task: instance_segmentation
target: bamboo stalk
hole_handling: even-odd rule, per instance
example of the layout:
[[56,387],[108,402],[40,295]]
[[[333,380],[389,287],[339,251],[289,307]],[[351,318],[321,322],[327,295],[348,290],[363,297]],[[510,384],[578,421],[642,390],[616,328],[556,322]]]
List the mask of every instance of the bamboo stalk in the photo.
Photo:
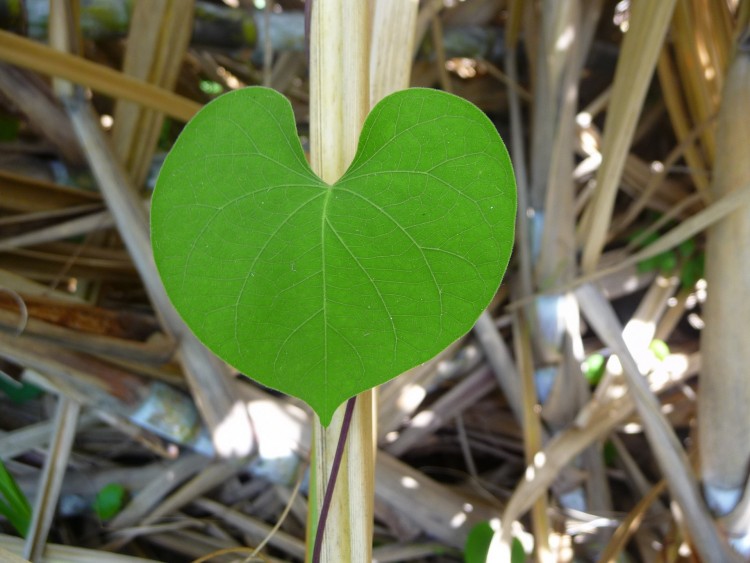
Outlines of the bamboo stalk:
[[[750,428],[750,380],[747,376],[747,367],[750,362],[750,348],[747,344],[750,333],[747,326],[747,316],[750,312],[750,248],[745,243],[750,235],[750,208],[744,206],[710,228],[707,234],[706,273],[709,295],[704,308],[706,328],[701,334],[701,347],[704,357],[699,400],[699,443],[705,494],[711,505],[720,516],[731,511],[742,495],[748,478],[747,468],[750,461],[750,441],[746,438]],[[750,163],[746,156],[746,148],[750,142],[750,120],[746,113],[736,111],[750,98],[750,47],[740,48],[728,74],[718,123],[717,156],[712,191],[716,198],[735,193],[750,181]],[[746,536],[748,530],[733,527],[730,522],[729,535]]]
[[[601,11],[601,0],[584,7],[580,2],[567,2],[568,10],[560,15],[566,17],[560,26],[565,30],[575,29],[582,38],[574,40],[566,50],[556,49],[561,60],[562,70],[556,89],[546,103],[555,103],[555,119],[550,131],[549,146],[549,176],[544,179],[544,205],[543,226],[538,262],[535,266],[538,281],[548,279],[553,276],[559,279],[570,279],[574,276],[576,247],[575,234],[575,212],[574,207],[575,187],[573,183],[574,155],[572,141],[575,137],[575,121],[578,102],[578,82]],[[556,43],[561,42],[558,36]]]
[[[354,156],[361,128],[370,106],[369,91],[371,12],[368,3],[343,0],[317,0],[312,6],[310,33],[310,152],[312,169],[326,182],[333,183],[343,174]],[[360,395],[356,403],[323,535],[320,562],[371,561],[374,506],[374,457],[375,443],[374,420],[374,392],[368,391]],[[313,555],[312,550],[326,490],[328,486],[337,446],[345,419],[343,406],[336,412],[330,425],[324,428],[316,419],[314,430],[313,483],[311,487],[310,515],[308,521],[308,561]]]
[[[545,32],[539,52],[537,76],[547,77],[539,80],[540,87],[547,81],[550,91],[536,94],[537,103],[549,106],[534,117],[541,121],[546,111],[551,123],[535,125],[534,133],[540,137],[534,144],[534,162],[544,161],[547,168],[546,178],[537,176],[532,187],[531,202],[543,200],[543,206],[536,210],[535,223],[542,226],[541,235],[532,234],[534,239],[533,248],[538,248],[534,270],[538,287],[548,286],[553,278],[559,282],[574,278],[576,249],[575,230],[576,214],[575,209],[574,156],[580,76],[592,42],[602,8],[602,0],[566,2],[564,8],[557,4],[549,22],[545,22],[547,10],[542,13]],[[521,379],[532,378],[536,366],[538,375],[544,372],[554,381],[551,392],[544,400],[543,418],[553,428],[560,428],[573,419],[588,395],[580,375],[581,345],[580,327],[573,320],[578,318],[576,301],[567,295],[557,295],[537,301],[517,323],[518,330],[527,331],[536,356],[536,365],[529,355]],[[586,485],[589,496],[587,508],[591,510],[611,510],[610,496],[597,443],[581,458],[583,468],[589,475]],[[532,518],[536,523],[534,532],[540,543],[537,559],[549,559],[550,552],[546,537],[539,537],[538,528],[549,530],[540,501],[533,507]],[[527,440],[535,441],[531,431],[523,425]],[[532,392],[528,387],[524,396],[526,411],[532,408],[525,395]],[[530,344],[514,334],[522,347]],[[542,167],[534,165],[537,174]]]
[[[554,36],[544,38],[548,51],[554,46],[554,53],[539,59],[537,75],[549,75],[558,77],[550,81],[552,90],[537,100],[549,106],[550,124],[535,128],[535,133],[548,128],[533,148],[545,150],[549,159],[547,177],[537,179],[533,188],[540,191],[533,199],[544,199],[544,208],[537,211],[536,221],[544,225],[540,241],[538,236],[533,246],[539,248],[535,271],[538,287],[548,285],[550,279],[571,280],[575,273],[575,224],[574,145],[579,78],[601,11],[601,1],[591,2],[567,2],[565,10],[558,10]],[[534,314],[533,334],[526,324],[527,315],[517,320],[517,328],[532,339],[539,363],[548,372],[553,373],[554,387],[544,404],[544,419],[553,426],[561,426],[574,418],[585,397],[580,375],[580,342],[580,329],[571,322],[578,314],[569,307],[577,305],[569,296],[556,295],[536,302],[526,315]],[[589,491],[589,509],[611,509],[608,490],[597,448],[593,448],[581,458],[590,477],[586,484]],[[537,560],[549,560],[551,556],[548,542],[549,524],[546,518],[545,496],[540,496],[532,508],[532,517],[537,544]],[[520,349],[517,358],[526,358],[524,367],[519,366],[525,386],[524,403],[527,419],[534,416],[530,402],[536,398],[533,381],[534,364],[528,342],[514,331]],[[530,428],[524,425],[527,462],[530,466],[541,445]],[[572,29],[575,33],[576,41],[566,40]],[[536,161],[545,160],[545,154],[534,154]]]
[[[543,231],[536,245],[539,249],[535,271],[538,286],[545,287],[553,278],[560,281],[572,279],[575,273],[575,216],[574,151],[572,141],[575,137],[579,77],[589,49],[601,10],[601,1],[589,2],[569,2],[567,11],[560,13],[561,22],[557,24],[561,34],[555,39],[560,75],[556,83],[557,89],[546,102],[555,104],[555,119],[551,129],[552,138],[548,140],[550,153],[549,174],[545,180],[544,209],[539,211],[538,219],[543,222]],[[573,300],[559,294],[549,299],[537,301],[529,314],[536,313],[531,335],[539,363],[554,371],[554,390],[545,401],[545,420],[553,424],[572,419],[583,400],[579,366],[581,358],[576,358],[573,350],[580,349],[580,330],[571,328],[570,318],[576,316],[569,306],[575,306]],[[599,472],[591,471],[590,487],[596,483],[599,491],[606,488]],[[576,39],[563,48],[556,45],[564,44],[565,33],[575,29]],[[609,505],[608,496],[595,499]],[[568,307],[560,306],[567,301]]]

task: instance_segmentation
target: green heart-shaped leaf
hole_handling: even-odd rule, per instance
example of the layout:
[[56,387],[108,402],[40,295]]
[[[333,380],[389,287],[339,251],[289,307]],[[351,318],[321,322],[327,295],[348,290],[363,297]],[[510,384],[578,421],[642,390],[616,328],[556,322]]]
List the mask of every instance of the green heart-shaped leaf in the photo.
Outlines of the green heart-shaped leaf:
[[228,93],[205,106],[186,127],[165,162],[154,193],[152,205],[152,241],[156,262],[170,298],[195,335],[219,356],[256,381],[307,401],[327,426],[336,407],[351,396],[382,383],[427,360],[468,331],[496,292],[508,261],[513,241],[516,199],[513,171],[505,148],[490,120],[470,102],[436,90],[412,89],[389,95],[374,108],[364,124],[355,160],[340,180],[330,187],[311,171],[299,142],[289,101],[273,90],[255,87]]

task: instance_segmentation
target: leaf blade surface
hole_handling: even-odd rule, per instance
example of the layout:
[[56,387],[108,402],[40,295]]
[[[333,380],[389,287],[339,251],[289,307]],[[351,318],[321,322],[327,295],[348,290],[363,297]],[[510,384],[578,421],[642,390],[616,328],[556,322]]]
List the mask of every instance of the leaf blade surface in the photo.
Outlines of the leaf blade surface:
[[495,293],[507,265],[513,240],[515,188],[509,157],[494,127],[482,112],[464,100],[435,90],[415,89],[392,94],[376,106],[366,120],[354,162],[340,180],[329,187],[310,170],[298,139],[291,107],[282,95],[263,88],[246,88],[221,97],[206,106],[186,128],[167,159],[159,178],[152,203],[152,236],[155,258],[171,300],[198,338],[236,368],[260,383],[306,400],[327,425],[336,407],[348,398],[425,361],[467,332]]

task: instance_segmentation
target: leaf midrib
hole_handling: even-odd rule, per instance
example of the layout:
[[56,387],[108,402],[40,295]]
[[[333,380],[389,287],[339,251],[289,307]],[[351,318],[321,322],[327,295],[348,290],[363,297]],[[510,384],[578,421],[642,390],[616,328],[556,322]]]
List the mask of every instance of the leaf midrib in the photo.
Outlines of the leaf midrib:
[[328,322],[327,297],[326,249],[325,235],[329,202],[332,196],[333,190],[333,186],[328,186],[327,191],[325,195],[321,212],[321,261],[322,283],[323,330],[323,365],[324,387],[324,403],[326,410],[328,407]]

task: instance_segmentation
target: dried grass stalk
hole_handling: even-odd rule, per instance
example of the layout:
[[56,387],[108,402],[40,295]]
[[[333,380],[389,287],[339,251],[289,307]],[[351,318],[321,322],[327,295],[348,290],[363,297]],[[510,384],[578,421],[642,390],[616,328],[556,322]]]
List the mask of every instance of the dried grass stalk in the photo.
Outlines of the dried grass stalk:
[[65,397],[61,397],[58,402],[55,416],[54,433],[47,455],[34,506],[32,521],[24,545],[23,556],[34,562],[40,561],[45,548],[47,538],[57,506],[63,479],[75,435],[80,407],[78,403]]
[[0,30],[0,59],[10,63],[48,75],[62,78],[78,84],[82,84],[102,93],[118,98],[126,99],[157,110],[182,121],[188,121],[200,108],[200,104],[178,95],[121,73],[106,66],[92,62],[76,56],[61,52],[31,40]]
[[[659,56],[658,65],[658,73],[660,84],[675,135],[681,144],[691,137],[690,131],[691,127],[687,112],[682,95],[683,86],[679,83],[671,56],[665,48]],[[685,147],[684,158],[689,168],[693,182],[698,189],[703,193],[707,191],[709,182],[705,172],[708,168],[705,158],[693,140]]]
[[[528,466],[532,466],[537,455],[541,452],[543,433],[537,408],[537,392],[534,380],[534,368],[529,326],[525,316],[522,312],[517,312],[514,316],[513,328],[515,349],[522,389],[524,447],[525,459]],[[533,505],[531,514],[536,551],[537,561],[542,562],[551,561],[549,538],[550,533],[549,508],[546,496],[541,494]]]

